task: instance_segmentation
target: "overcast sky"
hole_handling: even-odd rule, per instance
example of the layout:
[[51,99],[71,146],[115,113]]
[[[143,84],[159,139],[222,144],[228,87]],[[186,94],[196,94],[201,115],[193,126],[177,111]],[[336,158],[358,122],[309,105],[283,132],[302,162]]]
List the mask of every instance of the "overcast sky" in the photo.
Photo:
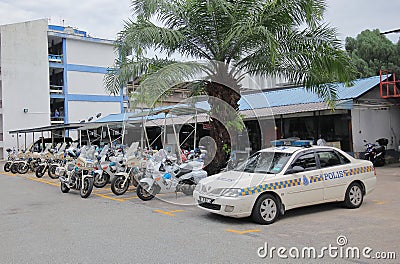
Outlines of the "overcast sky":
[[[123,20],[130,18],[130,0],[87,0],[83,1],[73,0],[64,1],[50,0],[0,0],[0,24],[6,24],[44,18],[50,18],[50,24],[63,25],[63,19],[65,26],[72,26],[88,32],[91,36],[100,38],[115,39],[116,35],[123,26]],[[327,0],[328,6],[325,16],[326,21],[338,29],[341,39],[350,36],[354,37],[363,30],[378,28],[381,32],[400,28],[400,22],[397,20],[400,8],[400,0],[387,0],[383,1],[371,0]],[[397,41],[400,34],[392,34],[387,36],[393,41]]]

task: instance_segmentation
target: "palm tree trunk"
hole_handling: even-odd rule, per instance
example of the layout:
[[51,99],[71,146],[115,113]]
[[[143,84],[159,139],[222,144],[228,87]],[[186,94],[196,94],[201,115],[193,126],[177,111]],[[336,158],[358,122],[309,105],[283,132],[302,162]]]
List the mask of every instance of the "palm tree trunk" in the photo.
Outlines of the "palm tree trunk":
[[229,122],[238,117],[236,114],[239,106],[238,102],[240,98],[240,94],[236,91],[221,84],[213,82],[209,82],[206,87],[206,92],[209,97],[208,101],[211,107],[211,125],[210,136],[214,139],[216,146],[216,153],[214,159],[204,168],[210,176],[211,175],[218,173],[225,167],[230,156],[227,150],[231,150],[231,140],[236,131],[229,125]]

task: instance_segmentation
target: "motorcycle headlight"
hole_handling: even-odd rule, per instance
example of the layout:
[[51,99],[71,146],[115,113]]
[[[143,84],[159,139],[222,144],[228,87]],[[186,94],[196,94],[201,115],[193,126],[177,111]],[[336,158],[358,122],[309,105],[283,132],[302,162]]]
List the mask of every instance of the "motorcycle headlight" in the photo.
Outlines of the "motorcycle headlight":
[[225,188],[227,189],[222,189],[220,193],[220,196],[229,197],[238,197],[240,195],[241,191],[241,189],[237,188]]

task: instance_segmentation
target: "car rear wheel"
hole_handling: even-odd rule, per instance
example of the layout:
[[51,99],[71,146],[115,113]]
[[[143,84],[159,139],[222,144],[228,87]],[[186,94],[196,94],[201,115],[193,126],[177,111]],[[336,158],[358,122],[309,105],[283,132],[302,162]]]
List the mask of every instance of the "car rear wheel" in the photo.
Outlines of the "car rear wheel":
[[279,216],[280,208],[280,203],[277,198],[270,194],[262,194],[257,200],[253,208],[252,213],[252,218],[254,222],[265,225],[271,224],[277,220]]
[[356,182],[353,182],[348,188],[345,195],[345,199],[344,203],[346,207],[352,209],[360,207],[363,201],[363,195],[364,197],[363,190],[360,184]]

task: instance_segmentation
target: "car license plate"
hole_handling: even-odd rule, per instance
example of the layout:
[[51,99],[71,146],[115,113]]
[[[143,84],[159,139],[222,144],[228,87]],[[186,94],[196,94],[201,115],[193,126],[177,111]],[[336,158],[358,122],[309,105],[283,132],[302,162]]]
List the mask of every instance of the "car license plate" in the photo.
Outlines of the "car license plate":
[[200,202],[207,203],[211,203],[215,200],[213,199],[200,196],[199,199]]

